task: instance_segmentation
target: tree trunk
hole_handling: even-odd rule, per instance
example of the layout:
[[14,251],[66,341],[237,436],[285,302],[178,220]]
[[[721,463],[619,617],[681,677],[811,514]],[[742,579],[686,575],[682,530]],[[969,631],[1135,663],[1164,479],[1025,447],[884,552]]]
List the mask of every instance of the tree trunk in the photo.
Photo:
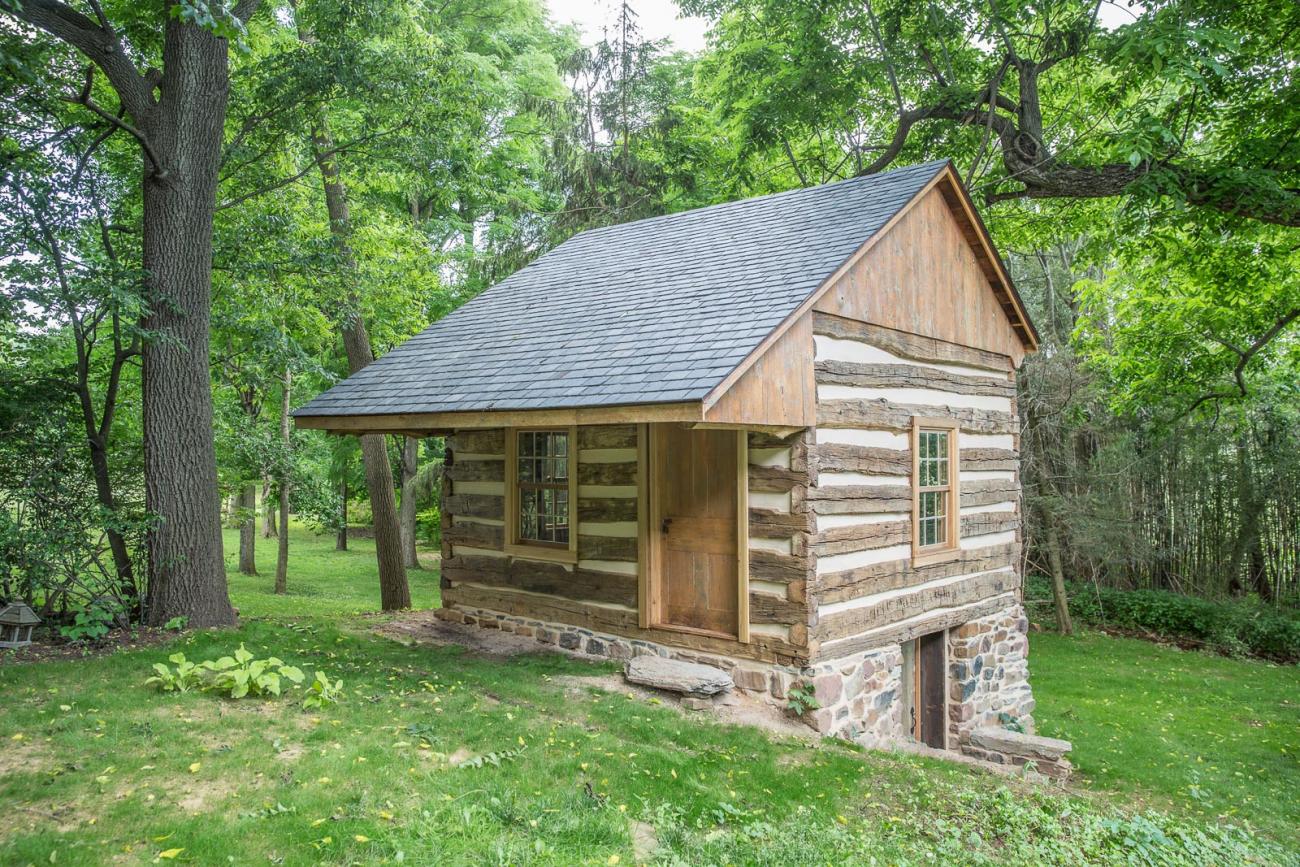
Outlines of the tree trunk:
[[262,498],[263,517],[262,534],[263,538],[271,538],[277,535],[275,511],[271,506],[270,497],[272,486],[272,481],[269,473],[264,473],[262,481]]
[[[138,615],[139,602],[133,566],[125,539],[116,529],[108,528],[106,532],[121,595],[133,610],[128,612],[132,619]],[[98,436],[90,438],[90,454],[98,501],[110,514],[116,514],[116,503],[112,488],[108,460],[103,441]]]
[[[345,551],[348,549],[348,503],[349,491],[346,476],[341,483],[341,523],[337,534],[336,543],[336,550]],[[346,473],[346,466],[343,471]]]
[[[402,550],[402,541],[394,493],[394,481],[384,436],[372,434],[360,436],[366,483],[372,510],[381,594],[381,609],[394,610],[410,607],[410,596]],[[325,116],[322,112],[316,119],[312,132],[313,153],[320,172],[331,231],[335,239],[341,271],[355,274],[356,264],[350,245],[350,212],[346,189],[333,154],[334,147]],[[365,324],[357,310],[359,301],[351,290],[342,328],[350,374],[355,374],[372,362],[374,357]],[[309,36],[300,31],[300,38],[305,42],[310,41]]]
[[420,569],[416,542],[416,520],[417,498],[414,492],[414,482],[418,469],[419,439],[405,436],[401,453],[401,482],[400,523],[404,561],[407,568]]
[[191,627],[234,624],[235,615],[229,600],[224,570],[213,427],[209,349],[213,217],[229,84],[227,41],[198,26],[170,17],[165,27],[162,56],[164,72],[155,108],[138,121],[160,163],[144,160],[142,258],[149,308],[141,326],[151,335],[142,348],[142,403],[146,509],[161,518],[147,534],[149,573],[147,621],[155,626],[184,615]]
[[252,576],[257,574],[255,559],[256,519],[256,489],[254,483],[248,483],[240,488],[238,519],[240,528],[239,573]]
[[[290,468],[287,461],[282,467],[278,486],[279,500],[279,521],[280,529],[274,591],[277,595],[287,593],[287,575],[289,548],[289,503],[291,480]],[[286,366],[282,382],[280,430],[285,455],[289,456],[292,441],[290,416],[292,384],[292,370]]]
[[1058,629],[1062,635],[1073,635],[1073,628],[1068,606],[1064,575],[1062,565],[1061,546],[1058,529],[1053,515],[1049,513],[1044,515],[1044,521],[1049,564],[1051,572],[1053,596]]

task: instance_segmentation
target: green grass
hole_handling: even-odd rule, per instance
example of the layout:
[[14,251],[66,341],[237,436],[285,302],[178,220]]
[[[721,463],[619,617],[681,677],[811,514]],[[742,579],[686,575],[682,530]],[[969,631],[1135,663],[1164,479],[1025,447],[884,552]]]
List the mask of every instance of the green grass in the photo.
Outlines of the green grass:
[[1032,635],[1030,660],[1040,732],[1072,741],[1071,759],[1088,786],[1200,817],[1249,821],[1293,842],[1300,838],[1300,668],[1257,661],[1237,660],[1091,632],[1071,639],[1050,632]]
[[[259,579],[232,576],[232,593],[246,620],[237,630],[195,632],[178,638],[174,647],[131,650],[100,658],[0,667],[0,816],[0,864],[152,863],[164,852],[178,848],[177,863],[631,864],[646,859],[668,864],[1039,864],[1120,863],[1183,864],[1297,863],[1279,813],[1270,831],[1282,846],[1243,831],[1156,814],[1133,815],[1119,808],[1133,790],[1160,795],[1150,780],[1135,779],[1132,789],[1070,796],[944,762],[860,751],[831,741],[817,747],[683,714],[658,702],[607,693],[581,679],[606,675],[615,668],[542,653],[507,659],[477,658],[457,648],[408,647],[370,633],[376,618],[352,616],[376,606],[374,566],[365,549],[336,555],[330,540],[295,531],[289,597],[269,595],[273,548],[263,546]],[[242,643],[255,652],[345,679],[346,696],[339,705],[305,712],[293,692],[277,699],[224,700],[210,694],[163,695],[141,685],[152,663],[179,649],[193,661],[228,653]],[[1058,702],[1069,648],[1038,639],[1041,714],[1050,726],[1083,724],[1067,715],[1070,693]],[[1276,798],[1295,798],[1295,777],[1274,776],[1258,783]],[[435,597],[436,573],[417,577],[415,595],[425,605]],[[652,858],[634,845],[650,828],[660,847]],[[1085,757],[1097,748],[1082,729],[1068,731]]]
[[[227,528],[223,533],[226,569],[231,597],[243,617],[301,617],[332,618],[378,610],[380,602],[374,539],[350,537],[348,551],[336,551],[334,535],[317,535],[294,523],[290,536],[290,552],[286,594],[278,596],[273,592],[278,540],[258,537],[254,546],[258,576],[246,576],[237,572],[239,541],[239,531]],[[412,607],[420,609],[437,607],[438,602],[438,573],[433,569],[409,570]]]

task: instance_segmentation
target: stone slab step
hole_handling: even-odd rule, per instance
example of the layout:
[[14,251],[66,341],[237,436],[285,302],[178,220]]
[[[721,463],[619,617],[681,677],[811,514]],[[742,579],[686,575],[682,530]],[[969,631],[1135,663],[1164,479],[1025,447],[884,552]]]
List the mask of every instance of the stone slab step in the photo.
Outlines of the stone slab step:
[[635,658],[627,663],[624,674],[628,682],[698,697],[710,696],[733,689],[734,682],[728,673],[710,666],[670,659],[654,655],[643,655]]

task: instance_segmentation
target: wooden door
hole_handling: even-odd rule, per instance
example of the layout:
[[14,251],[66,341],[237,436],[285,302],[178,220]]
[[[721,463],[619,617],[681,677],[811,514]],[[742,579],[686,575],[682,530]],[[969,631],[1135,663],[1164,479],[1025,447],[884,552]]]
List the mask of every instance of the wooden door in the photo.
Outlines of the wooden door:
[[649,532],[658,534],[658,625],[735,637],[739,630],[738,501],[738,437],[735,431],[690,429],[674,425],[663,425],[654,427],[654,521]]
[[916,710],[917,731],[915,733],[916,739],[929,746],[941,749],[946,748],[946,673],[945,632],[941,631],[920,637],[916,642],[914,661],[916,680],[913,693]]

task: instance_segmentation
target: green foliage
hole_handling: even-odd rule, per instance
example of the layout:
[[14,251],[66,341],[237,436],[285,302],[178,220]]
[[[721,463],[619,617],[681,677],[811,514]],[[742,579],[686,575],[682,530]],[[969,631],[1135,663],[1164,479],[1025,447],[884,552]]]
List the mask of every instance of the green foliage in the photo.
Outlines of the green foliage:
[[163,628],[170,631],[182,631],[188,623],[188,616],[178,616],[170,619],[164,624]]
[[336,703],[343,697],[343,683],[341,679],[331,680],[325,673],[318,670],[312,682],[307,688],[307,693],[302,702],[303,708],[319,708]]
[[801,682],[792,684],[787,691],[787,709],[797,717],[802,717],[810,711],[818,709],[820,705],[815,696],[815,688],[810,684]]
[[300,668],[288,665],[276,657],[258,659],[241,644],[232,656],[224,656],[214,660],[206,660],[198,664],[207,674],[207,688],[236,699],[250,695],[255,696],[280,695],[282,679],[299,685],[305,678]]
[[205,685],[204,671],[200,666],[187,660],[184,653],[179,652],[170,655],[167,659],[175,665],[175,670],[162,663],[156,663],[152,666],[156,674],[146,680],[144,684],[157,686],[160,691],[185,693]]
[[[1214,600],[1157,590],[1126,590],[1076,583],[1066,583],[1072,617],[1084,623],[1133,630],[1165,639],[1192,641],[1226,654],[1256,656],[1286,662],[1300,661],[1300,613],[1250,600]],[[1031,575],[1026,582],[1026,602],[1040,618],[1050,620],[1051,589],[1049,580]]]
[[76,611],[72,623],[59,627],[59,634],[67,640],[75,642],[100,639],[108,633],[114,620],[114,615],[101,605],[93,604],[83,609]]

